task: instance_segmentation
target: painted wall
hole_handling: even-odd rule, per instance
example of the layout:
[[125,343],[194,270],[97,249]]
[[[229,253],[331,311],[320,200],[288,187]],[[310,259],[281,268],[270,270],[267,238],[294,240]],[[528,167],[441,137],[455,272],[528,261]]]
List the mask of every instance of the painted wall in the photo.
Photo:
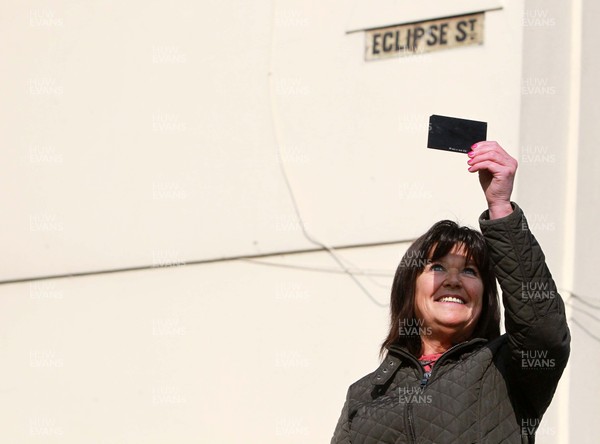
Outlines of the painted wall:
[[[443,114],[489,121],[488,134],[521,161],[515,199],[525,208],[559,284],[591,297],[589,237],[596,214],[588,190],[599,189],[593,173],[595,105],[593,47],[593,6],[581,5],[590,15],[577,14],[577,4],[479,1],[379,2],[377,6],[359,2],[183,2],[57,2],[49,6],[34,2],[0,6],[0,26],[10,38],[0,42],[4,62],[0,119],[5,166],[1,180],[3,221],[0,299],[0,428],[10,441],[159,443],[164,442],[328,442],[349,384],[378,366],[377,350],[387,327],[387,303],[392,276],[407,243],[442,217],[474,225],[485,204],[476,176],[467,173],[465,156],[425,149],[428,115]],[[486,9],[485,44],[381,61],[364,62],[364,34],[353,30],[472,12]],[[590,442],[583,424],[599,410],[584,380],[566,375],[540,430],[539,443]],[[369,294],[361,290],[326,252],[289,254],[317,247],[303,235],[288,183],[308,232],[319,242],[334,246],[395,242],[389,245],[336,250]],[[573,362],[591,366],[589,352],[598,344],[573,325]],[[271,253],[288,253],[254,259],[206,261]],[[579,110],[581,126],[573,133],[573,109]],[[572,65],[580,47],[584,70]],[[576,217],[565,217],[565,209],[574,205]],[[586,325],[597,322],[572,312]],[[79,273],[83,276],[35,280]]]

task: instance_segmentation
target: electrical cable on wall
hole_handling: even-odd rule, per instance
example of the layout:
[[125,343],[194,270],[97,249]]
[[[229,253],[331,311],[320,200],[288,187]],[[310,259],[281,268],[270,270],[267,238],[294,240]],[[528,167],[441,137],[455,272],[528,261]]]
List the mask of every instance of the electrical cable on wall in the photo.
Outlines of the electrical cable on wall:
[[591,300],[595,300],[597,299],[583,297],[579,295],[569,292],[573,299],[575,299],[579,301],[585,305],[593,309],[600,309],[600,305],[595,305],[587,301],[586,299]]
[[[564,289],[560,289],[561,292],[568,293],[569,297],[565,300],[565,304],[574,309],[583,313],[590,317],[596,321],[600,321],[600,318],[599,318],[593,314],[589,313],[583,309],[576,306],[572,303],[572,300],[577,300],[581,302],[589,307],[593,309],[600,309],[600,306],[587,302],[586,299],[595,300],[594,298],[584,297],[576,294],[568,290]],[[569,321],[578,326],[585,333],[593,339],[600,342],[600,338],[595,335],[591,332],[585,327],[575,318],[571,314]]]
[[574,318],[571,316],[569,319],[569,321],[576,325],[580,328],[589,336],[593,339],[599,342],[600,342],[600,337],[597,336],[592,333],[585,327],[579,322]]
[[[372,302],[381,307],[387,307],[389,304],[379,302],[346,266],[334,249],[309,234],[306,228],[297,203],[293,189],[289,181],[287,173],[281,156],[279,140],[276,138],[277,153],[280,167],[290,198],[304,237],[310,242],[321,247],[329,253],[332,258],[336,261],[343,270],[355,283]],[[272,81],[269,77],[270,91],[272,91]],[[274,101],[274,100],[271,94],[271,100]],[[273,123],[275,126],[275,121]]]
[[[345,274],[345,271],[339,268],[309,266],[303,265],[287,264],[279,262],[272,262],[256,259],[241,259],[241,260],[261,265],[286,268],[294,269],[304,271],[311,271],[338,274]],[[348,269],[352,274],[359,273],[367,277],[373,276],[384,277],[393,277],[394,273],[389,271],[359,270]],[[390,285],[386,285],[373,281],[374,284],[388,289]]]
[[[357,278],[348,268],[344,263],[344,259],[331,247],[317,239],[307,231],[304,221],[301,215],[293,189],[289,180],[288,176],[281,154],[279,127],[277,119],[276,104],[274,95],[273,74],[273,49],[275,38],[275,33],[274,18],[273,16],[271,30],[271,43],[269,51],[268,64],[269,69],[268,76],[270,110],[274,136],[279,166],[285,183],[297,218],[304,236],[311,243],[324,249],[371,301],[380,307],[388,307],[388,304],[379,302]],[[273,15],[275,15],[276,7],[276,0],[273,3]]]
[[581,308],[576,306],[568,300],[567,301],[566,299],[565,304],[569,306],[575,310],[580,312],[593,319],[600,322],[600,318],[593,314]]

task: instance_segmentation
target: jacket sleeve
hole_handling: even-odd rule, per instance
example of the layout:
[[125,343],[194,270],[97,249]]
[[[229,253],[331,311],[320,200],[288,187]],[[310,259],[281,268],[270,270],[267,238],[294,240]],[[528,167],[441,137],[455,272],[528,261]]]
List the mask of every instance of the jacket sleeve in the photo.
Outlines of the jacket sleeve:
[[331,440],[331,444],[350,444],[349,421],[349,401],[350,389],[348,389],[348,392],[345,403],[344,403],[341,414],[335,429],[334,434]]
[[523,211],[513,202],[513,213],[500,219],[489,220],[488,210],[482,214],[479,221],[481,229],[490,251],[496,275],[502,290],[502,298],[505,311],[505,323],[508,347],[504,364],[510,390],[518,401],[522,418],[541,418],[550,403],[569,356],[570,350],[570,335],[566,320],[564,304],[545,262],[545,257],[537,241],[530,231]]

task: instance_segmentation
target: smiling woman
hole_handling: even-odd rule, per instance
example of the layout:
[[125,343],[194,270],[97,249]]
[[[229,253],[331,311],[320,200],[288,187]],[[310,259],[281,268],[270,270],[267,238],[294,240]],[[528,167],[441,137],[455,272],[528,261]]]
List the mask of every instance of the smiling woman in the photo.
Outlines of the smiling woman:
[[[383,361],[378,369],[351,385],[332,440],[333,444],[348,443],[525,443],[534,442],[536,430],[550,402],[568,359],[570,340],[563,304],[546,264],[542,250],[528,227],[523,211],[510,200],[517,163],[495,142],[479,142],[472,147],[468,162],[470,172],[477,172],[489,207],[479,219],[482,233],[449,221],[439,221],[411,245],[398,265],[391,292],[391,320],[389,333],[381,348]],[[499,335],[499,307],[496,278],[502,288],[506,322],[506,334]],[[550,289],[551,298],[525,291],[531,288]]]
[[[443,352],[452,345],[473,335],[491,340],[499,336],[499,322],[500,318],[496,282],[488,251],[482,234],[467,227],[460,227],[454,222],[447,220],[437,223],[410,246],[398,266],[392,287],[390,331],[381,348],[382,355],[393,343],[404,345],[413,355]],[[412,331],[413,334],[402,328],[407,322],[416,323],[427,333]],[[463,307],[457,307],[455,303],[440,301],[444,297],[457,297],[467,304]],[[468,314],[470,320],[469,325],[455,325],[461,322],[466,323]]]

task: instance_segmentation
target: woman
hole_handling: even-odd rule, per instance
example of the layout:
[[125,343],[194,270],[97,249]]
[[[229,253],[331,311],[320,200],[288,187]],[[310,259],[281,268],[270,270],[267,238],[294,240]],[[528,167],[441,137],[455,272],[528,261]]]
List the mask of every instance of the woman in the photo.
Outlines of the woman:
[[[391,329],[381,349],[384,360],[377,370],[351,385],[332,440],[334,444],[349,443],[533,443],[535,431],[552,398],[569,355],[570,337],[562,302],[537,241],[529,230],[522,210],[510,201],[517,162],[496,143],[485,141],[473,145],[468,162],[470,172],[477,172],[489,208],[480,218],[481,233],[448,221],[439,222],[413,243],[402,259],[394,279],[391,296]],[[496,277],[500,283],[505,311],[506,334],[500,336]]]

